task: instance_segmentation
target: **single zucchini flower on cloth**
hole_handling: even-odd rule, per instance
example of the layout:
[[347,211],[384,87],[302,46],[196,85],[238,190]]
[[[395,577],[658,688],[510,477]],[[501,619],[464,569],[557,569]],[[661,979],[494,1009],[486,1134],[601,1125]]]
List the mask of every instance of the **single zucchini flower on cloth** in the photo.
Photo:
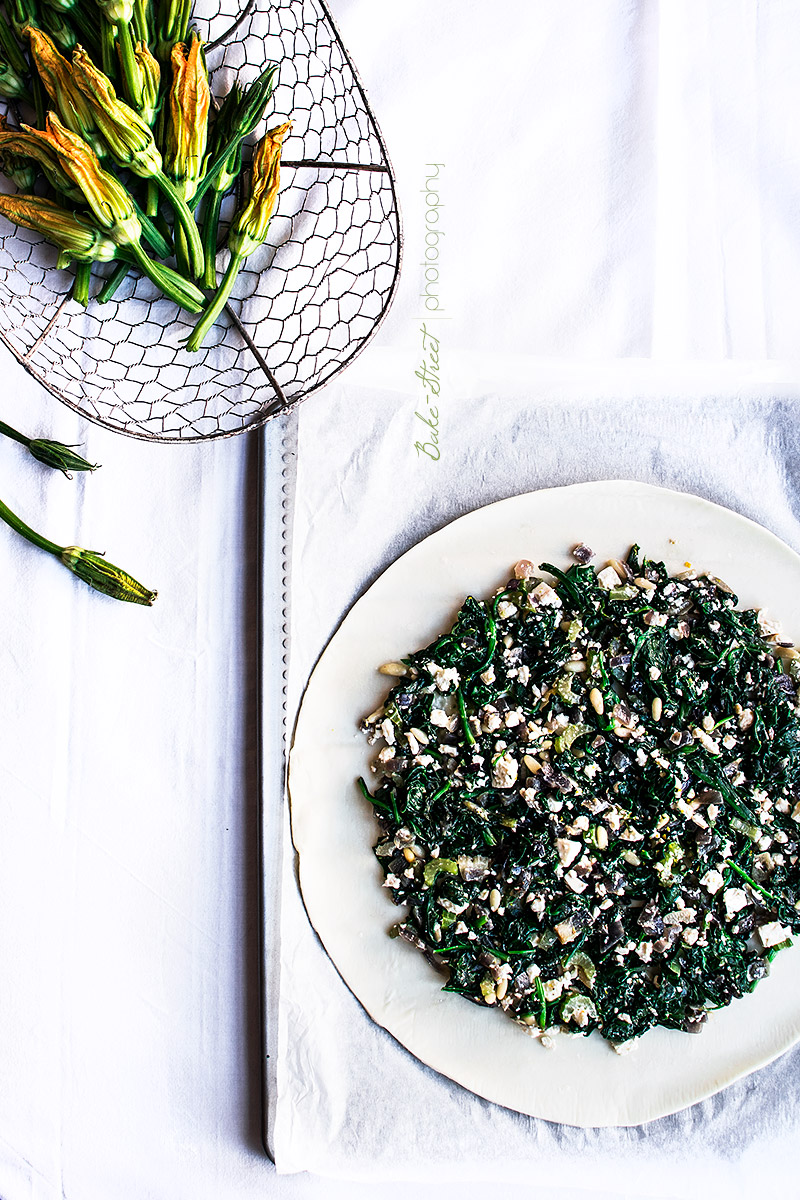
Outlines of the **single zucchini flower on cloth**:
[[169,122],[166,145],[165,164],[167,172],[175,182],[180,194],[187,200],[191,200],[202,175],[207,146],[207,133],[210,93],[207,69],[201,41],[193,31],[189,47],[180,42],[172,48],[173,81],[169,96]]
[[107,561],[103,555],[74,546],[63,548],[60,556],[63,564],[91,587],[115,599],[145,605],[151,606],[157,597],[157,592],[146,588],[127,573]]
[[50,200],[38,196],[18,195],[0,195],[0,214],[17,224],[42,234],[60,250],[59,266],[64,266],[71,260],[88,263],[109,261],[115,257],[117,249],[116,244],[87,219],[62,208]]
[[203,254],[199,231],[184,198],[164,172],[161,154],[156,145],[149,125],[127,104],[118,98],[111,82],[94,64],[82,48],[78,48],[73,56],[73,69],[77,85],[88,101],[93,118],[113,157],[120,166],[125,167],[141,177],[154,179],[169,201],[185,235],[189,250],[192,273],[196,277],[202,272]]
[[286,122],[267,133],[257,147],[254,155],[250,179],[250,195],[246,204],[235,215],[228,238],[228,245],[231,257],[221,284],[186,343],[188,351],[196,351],[217,319],[229,297],[244,259],[265,241],[272,215],[276,207],[280,182],[280,159],[283,140],[291,127],[291,122]]
[[51,39],[41,30],[28,24],[24,31],[28,38],[35,67],[42,82],[61,119],[68,129],[88,141],[98,155],[104,157],[106,150],[97,134],[97,130],[87,99],[77,86],[71,64],[61,55]]
[[0,433],[14,440],[25,447],[36,460],[51,468],[59,470],[68,478],[72,478],[71,471],[92,472],[98,468],[98,464],[92,464],[75,452],[75,447],[66,445],[47,439],[29,438],[0,419]]
[[37,533],[0,501],[0,518],[28,541],[56,557],[71,571],[93,588],[115,599],[143,605],[152,605],[157,596],[157,592],[149,590],[121,569],[106,561],[103,555],[74,546],[61,547]]

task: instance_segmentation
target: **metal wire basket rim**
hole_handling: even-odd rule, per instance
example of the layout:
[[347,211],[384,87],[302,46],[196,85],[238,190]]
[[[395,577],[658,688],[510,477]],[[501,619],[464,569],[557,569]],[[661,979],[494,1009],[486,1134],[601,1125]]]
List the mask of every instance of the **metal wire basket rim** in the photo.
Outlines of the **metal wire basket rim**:
[[[61,403],[88,421],[121,435],[138,440],[170,445],[217,441],[248,433],[293,410],[308,397],[326,386],[362,353],[384,321],[396,293],[402,267],[404,243],[402,221],[393,168],[382,133],[368,100],[363,82],[345,46],[338,28],[325,0],[316,0],[331,29],[335,40],[353,76],[355,85],[370,115],[376,138],[384,159],[385,167],[366,164],[319,164],[315,169],[361,169],[386,171],[397,218],[397,257],[392,282],[382,307],[370,331],[349,355],[340,361],[328,377],[318,381],[299,395],[283,403],[280,390],[270,372],[267,379],[277,394],[275,399],[265,406],[263,412],[239,428],[185,436],[168,437],[130,428],[122,428],[106,418],[88,415],[80,406],[54,388],[28,360],[33,351],[45,340],[69,298],[62,300],[44,331],[24,357],[16,359],[26,372]],[[257,0],[249,0],[240,15],[222,37],[227,38],[255,6]],[[306,169],[305,164],[286,162],[285,166],[290,169]],[[216,49],[223,43],[217,38],[211,48]]]

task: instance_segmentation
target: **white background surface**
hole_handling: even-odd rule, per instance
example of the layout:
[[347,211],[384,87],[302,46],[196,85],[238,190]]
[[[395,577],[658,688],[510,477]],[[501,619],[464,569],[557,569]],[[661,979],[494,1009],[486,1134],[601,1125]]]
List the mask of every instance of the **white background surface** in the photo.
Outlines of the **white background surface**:
[[[256,457],[253,437],[198,447],[149,446],[90,428],[47,396],[3,353],[2,417],[30,432],[81,442],[103,471],[73,483],[45,473],[10,442],[0,444],[2,498],[46,535],[99,549],[161,593],[153,610],[126,607],[93,595],[55,563],[0,528],[0,772],[0,963],[0,1195],[3,1200],[117,1200],[374,1195],[373,1186],[276,1175],[261,1151],[257,909],[256,664]],[[330,0],[375,109],[400,178],[407,236],[406,272],[419,260],[422,209],[416,203],[420,167],[444,155],[459,181],[448,270],[455,338],[488,373],[491,353],[589,360],[621,357],[766,359],[797,357],[798,212],[800,79],[796,68],[800,5],[740,0],[616,2],[405,0],[390,13],[372,0]],[[412,343],[413,288],[358,364],[361,396],[381,389],[380,417],[403,423],[406,411],[391,392]],[[639,1196],[613,1170],[595,1197]],[[787,1165],[798,1147],[797,1129],[776,1130]],[[309,401],[310,428],[338,393]],[[725,451],[746,452],[731,421]],[[358,428],[344,472],[358,470]],[[340,612],[352,593],[350,582],[332,597]],[[486,1195],[483,1185],[459,1185],[459,1195]],[[391,550],[373,531],[377,563]],[[736,371],[722,373],[725,390],[736,393]],[[535,1172],[516,1194],[537,1195]],[[578,1195],[565,1168],[562,1197]],[[336,488],[348,514],[345,475]]]

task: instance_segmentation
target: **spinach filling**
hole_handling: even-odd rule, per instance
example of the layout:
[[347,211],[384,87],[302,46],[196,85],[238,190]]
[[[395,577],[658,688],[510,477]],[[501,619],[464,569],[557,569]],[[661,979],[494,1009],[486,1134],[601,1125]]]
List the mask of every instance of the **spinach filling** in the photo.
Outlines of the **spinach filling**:
[[479,1004],[498,1007],[539,1037],[559,1027],[624,1043],[657,1025],[697,1032],[710,1011],[750,991],[767,972],[770,958],[800,929],[800,728],[798,651],[782,642],[759,610],[738,610],[736,598],[721,581],[689,572],[677,577],[633,547],[625,560],[596,571],[585,561],[592,552],[580,545],[569,569],[518,562],[512,580],[487,602],[467,597],[451,629],[422,651],[382,669],[399,678],[382,707],[362,724],[371,742],[380,744],[374,793],[360,781],[382,829],[376,850],[391,897],[409,913],[394,929],[449,973],[445,987]]

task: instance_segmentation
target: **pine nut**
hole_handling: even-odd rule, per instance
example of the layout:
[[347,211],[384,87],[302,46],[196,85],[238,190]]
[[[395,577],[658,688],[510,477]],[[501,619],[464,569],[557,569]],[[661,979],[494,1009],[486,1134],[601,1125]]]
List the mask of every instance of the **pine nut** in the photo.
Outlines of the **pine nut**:
[[409,669],[401,662],[393,661],[384,664],[378,668],[379,673],[384,675],[401,678],[409,675]]
[[660,697],[655,697],[652,702],[651,710],[652,718],[657,723],[660,719],[662,714],[663,704]]
[[494,888],[490,893],[489,898],[489,906],[492,911],[496,911],[500,906],[502,897],[498,889]]
[[534,757],[530,755],[525,755],[523,758],[523,762],[530,773],[535,774],[541,770],[541,763]]
[[598,715],[603,715],[604,711],[604,700],[602,694],[599,689],[595,687],[590,690],[589,695],[589,700],[593,708]]
[[597,827],[595,834],[595,843],[598,849],[605,850],[608,845],[608,833],[604,826],[601,825]]
[[507,978],[503,977],[496,983],[496,997],[498,1001],[501,1001],[506,995],[508,987],[508,982]]
[[403,855],[408,863],[414,863],[416,859],[414,852],[410,847],[405,847],[403,851]]

